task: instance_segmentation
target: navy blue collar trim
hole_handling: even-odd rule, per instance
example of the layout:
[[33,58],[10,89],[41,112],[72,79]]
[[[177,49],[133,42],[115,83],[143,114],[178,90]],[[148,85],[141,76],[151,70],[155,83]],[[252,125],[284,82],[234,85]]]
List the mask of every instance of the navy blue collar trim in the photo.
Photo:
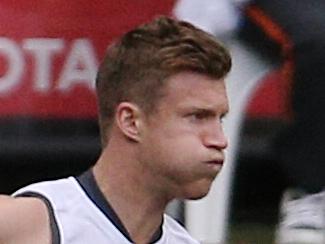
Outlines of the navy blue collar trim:
[[[133,242],[127,230],[116,213],[102,193],[97,184],[94,176],[92,170],[89,170],[84,173],[76,177],[77,182],[78,182],[92,202],[100,209],[103,213],[113,224],[129,241],[133,243]],[[150,243],[154,243],[158,241],[162,236],[162,224],[154,235]]]

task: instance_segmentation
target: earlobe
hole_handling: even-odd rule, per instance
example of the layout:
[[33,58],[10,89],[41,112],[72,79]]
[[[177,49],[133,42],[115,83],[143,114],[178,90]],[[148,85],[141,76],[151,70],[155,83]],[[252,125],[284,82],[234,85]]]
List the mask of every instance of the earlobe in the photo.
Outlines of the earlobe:
[[117,106],[116,113],[116,121],[119,128],[124,135],[128,138],[134,141],[138,142],[140,139],[140,110],[138,106],[134,104],[127,102],[122,102]]

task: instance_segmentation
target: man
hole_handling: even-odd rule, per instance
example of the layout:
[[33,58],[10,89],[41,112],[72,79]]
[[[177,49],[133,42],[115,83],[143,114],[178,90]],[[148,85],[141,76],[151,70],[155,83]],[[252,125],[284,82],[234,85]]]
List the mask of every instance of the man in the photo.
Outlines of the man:
[[15,198],[4,196],[0,198],[0,243],[43,243],[79,244],[86,243],[150,243],[165,244],[198,243],[175,221],[164,214],[165,207],[173,198],[198,199],[204,197],[208,192],[212,182],[221,169],[224,159],[224,150],[228,144],[222,129],[222,119],[229,109],[225,88],[224,77],[230,71],[231,60],[227,50],[210,35],[185,22],[175,20],[165,17],[160,17],[150,23],[139,27],[129,32],[109,47],[107,54],[99,70],[96,83],[99,107],[99,121],[103,151],[94,167],[79,177],[72,177],[55,181],[39,183],[21,189],[14,194]]
[[[274,152],[281,172],[287,184],[280,205],[280,216],[275,237],[276,243],[281,244],[296,243],[317,244],[325,244],[325,152],[324,147],[325,141],[325,115],[324,111],[325,75],[325,69],[321,68],[325,63],[325,14],[325,0],[281,0],[277,1],[267,0],[261,0],[211,1],[179,0],[175,13],[179,17],[186,19],[217,35],[230,36],[236,37],[232,31],[239,30],[237,38],[245,43],[261,57],[276,64],[280,64],[282,76],[283,88],[287,86],[287,105],[289,119],[287,124],[274,140]],[[235,20],[241,20],[237,25]]]

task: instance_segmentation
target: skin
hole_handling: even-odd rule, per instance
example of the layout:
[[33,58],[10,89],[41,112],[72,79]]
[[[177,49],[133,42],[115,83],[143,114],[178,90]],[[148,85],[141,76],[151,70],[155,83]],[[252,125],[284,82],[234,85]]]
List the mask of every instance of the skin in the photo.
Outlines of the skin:
[[[114,209],[128,231],[132,239],[138,244],[148,243],[152,236],[161,224],[165,208],[169,201],[175,198],[198,199],[203,197],[207,194],[214,179],[221,169],[224,158],[224,149],[228,146],[222,127],[222,118],[228,111],[228,102],[223,79],[217,80],[201,74],[190,72],[182,72],[173,76],[166,81],[165,94],[158,103],[156,109],[150,115],[146,114],[135,104],[127,102],[120,103],[116,108],[115,121],[111,128],[109,141],[93,169],[94,175],[99,187]],[[0,198],[0,215],[5,214],[6,219],[10,219],[10,227],[7,221],[0,220],[0,243],[26,243],[32,238],[37,241],[28,243],[50,243],[48,217],[44,204],[36,199],[13,199],[9,197]]]
[[0,196],[0,244],[23,244],[25,243],[42,244],[50,243],[51,240],[50,235],[49,220],[47,210],[45,204],[41,200],[32,198],[24,198],[14,199],[10,197],[6,196]]
[[161,102],[156,113],[147,120],[143,138],[141,161],[155,175],[156,189],[166,194],[167,199],[177,198],[196,199],[201,198],[207,194],[212,182],[221,169],[221,165],[209,163],[213,161],[223,162],[224,158],[224,154],[223,150],[227,147],[227,141],[224,135],[222,127],[222,119],[228,110],[228,103],[224,83],[223,81],[217,81],[205,76],[192,73],[182,73],[173,77],[169,82],[167,88],[167,94]]

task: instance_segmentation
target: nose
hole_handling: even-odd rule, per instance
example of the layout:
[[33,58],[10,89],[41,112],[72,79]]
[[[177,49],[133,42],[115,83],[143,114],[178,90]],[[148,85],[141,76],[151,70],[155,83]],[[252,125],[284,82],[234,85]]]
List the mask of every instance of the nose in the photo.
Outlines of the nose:
[[224,133],[221,123],[216,124],[218,125],[210,126],[204,134],[203,139],[203,145],[209,148],[213,148],[219,150],[221,150],[227,148],[228,144],[228,141],[226,136]]

